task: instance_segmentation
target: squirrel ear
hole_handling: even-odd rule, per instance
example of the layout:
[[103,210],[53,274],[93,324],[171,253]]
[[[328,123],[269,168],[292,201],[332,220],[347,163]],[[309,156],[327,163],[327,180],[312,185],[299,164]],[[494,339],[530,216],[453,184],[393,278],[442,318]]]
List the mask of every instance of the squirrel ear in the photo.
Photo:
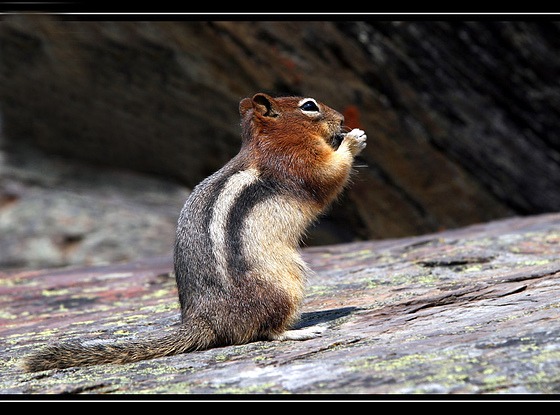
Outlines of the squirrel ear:
[[279,114],[276,108],[276,106],[273,98],[263,93],[258,93],[253,96],[252,101],[252,105],[256,113],[266,117],[277,117]]
[[241,118],[244,118],[247,111],[251,109],[253,105],[252,104],[252,100],[249,98],[245,98],[241,100],[239,104],[239,111]]

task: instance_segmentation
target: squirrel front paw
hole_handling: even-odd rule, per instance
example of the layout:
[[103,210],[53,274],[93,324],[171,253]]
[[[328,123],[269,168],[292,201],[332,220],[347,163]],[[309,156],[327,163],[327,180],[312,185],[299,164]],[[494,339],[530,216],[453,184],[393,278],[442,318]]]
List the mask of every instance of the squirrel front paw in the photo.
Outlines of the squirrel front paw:
[[363,130],[359,129],[354,129],[345,135],[341,145],[346,145],[349,150],[354,157],[361,152],[366,146],[367,136]]

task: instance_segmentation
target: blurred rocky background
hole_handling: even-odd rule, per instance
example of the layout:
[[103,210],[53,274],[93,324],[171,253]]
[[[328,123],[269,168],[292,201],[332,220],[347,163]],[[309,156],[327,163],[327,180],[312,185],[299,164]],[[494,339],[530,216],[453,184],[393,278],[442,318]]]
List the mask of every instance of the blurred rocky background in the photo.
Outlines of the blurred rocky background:
[[171,253],[176,219],[190,189],[229,160],[240,148],[238,101],[257,92],[312,96],[345,114],[347,126],[365,129],[369,144],[360,158],[352,186],[309,234],[306,245],[315,245],[416,235],[510,216],[559,211],[560,203],[560,23],[552,21],[268,21],[90,21],[52,15],[6,15],[0,25],[0,269],[105,263]]

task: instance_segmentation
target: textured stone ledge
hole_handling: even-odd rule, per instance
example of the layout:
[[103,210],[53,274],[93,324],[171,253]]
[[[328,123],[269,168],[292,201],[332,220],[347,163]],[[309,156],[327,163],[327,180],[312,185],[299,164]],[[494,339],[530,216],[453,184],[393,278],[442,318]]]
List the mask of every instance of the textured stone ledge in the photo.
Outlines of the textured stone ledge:
[[499,221],[417,237],[308,248],[303,253],[316,274],[310,278],[301,325],[321,325],[327,328],[321,338],[300,342],[259,342],[121,365],[105,365],[25,374],[16,366],[19,359],[34,348],[55,339],[129,336],[167,329],[178,322],[178,306],[169,257],[98,267],[0,273],[0,392],[8,394],[78,393],[143,394],[266,394],[503,393],[559,393],[560,380],[560,213]]

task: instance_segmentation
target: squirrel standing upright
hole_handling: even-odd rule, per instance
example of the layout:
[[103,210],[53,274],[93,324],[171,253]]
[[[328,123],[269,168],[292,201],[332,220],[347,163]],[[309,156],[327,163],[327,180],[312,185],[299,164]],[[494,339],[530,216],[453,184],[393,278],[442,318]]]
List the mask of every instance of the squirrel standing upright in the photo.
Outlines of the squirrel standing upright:
[[357,128],[345,134],[342,114],[311,98],[293,97],[272,97],[262,92],[241,101],[239,107],[242,131],[242,145],[239,153],[222,168],[196,186],[188,198],[179,216],[174,255],[174,266],[181,310],[181,323],[176,330],[163,336],[120,342],[71,341],[48,346],[27,357],[22,365],[26,371],[31,371],[106,363],[125,363],[215,347],[245,343],[260,340],[303,340],[319,335],[313,328],[289,330],[299,316],[307,268],[298,251],[299,244],[306,229],[342,191],[350,176],[354,158],[366,145],[366,134]]

